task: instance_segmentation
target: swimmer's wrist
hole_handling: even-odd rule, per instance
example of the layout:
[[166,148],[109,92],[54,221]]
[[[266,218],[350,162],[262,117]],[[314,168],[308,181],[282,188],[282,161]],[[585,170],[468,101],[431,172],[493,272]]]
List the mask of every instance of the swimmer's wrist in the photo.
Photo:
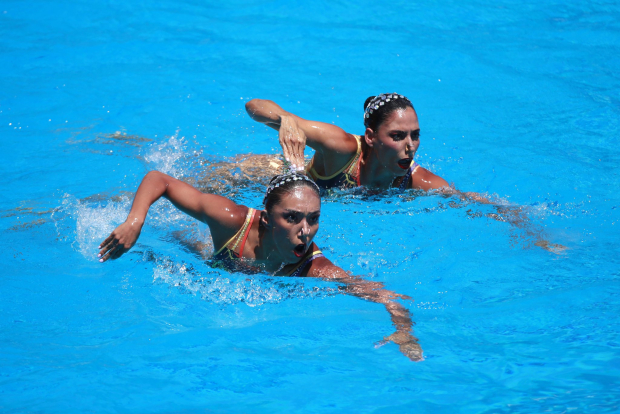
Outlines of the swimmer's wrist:
[[141,228],[144,224],[144,218],[137,216],[131,216],[131,215],[126,219],[126,223],[132,226],[137,226]]

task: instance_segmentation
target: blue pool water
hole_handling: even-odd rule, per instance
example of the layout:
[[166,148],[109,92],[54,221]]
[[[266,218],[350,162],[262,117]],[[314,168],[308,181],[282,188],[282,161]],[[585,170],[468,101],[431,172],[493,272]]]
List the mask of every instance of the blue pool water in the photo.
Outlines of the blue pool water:
[[[0,280],[0,411],[11,413],[122,412],[157,413],[230,412],[359,412],[509,413],[620,412],[620,261],[618,257],[620,134],[620,6],[615,2],[518,1],[375,2],[191,1],[24,2],[0,1],[0,170],[6,183],[0,201],[2,268]],[[119,261],[101,265],[95,258],[97,244],[124,218],[141,177],[152,168],[194,181],[208,165],[244,153],[273,153],[279,150],[274,132],[249,120],[243,104],[252,98],[269,98],[303,117],[336,123],[352,133],[362,133],[362,106],[366,96],[396,90],[414,101],[422,129],[418,162],[466,191],[478,191],[507,204],[524,206],[530,219],[527,230],[486,218],[492,207],[462,204],[439,196],[340,194],[324,201],[318,243],[340,267],[414,298],[404,303],[411,311],[426,360],[413,364],[392,344],[374,346],[394,330],[383,306],[339,294],[336,285],[311,279],[254,278],[217,271],[186,250],[180,240],[208,240],[208,231],[162,202],[154,205],[138,245]],[[241,203],[258,207],[263,196],[258,188],[221,190]],[[558,255],[533,245],[539,236],[568,247]]]

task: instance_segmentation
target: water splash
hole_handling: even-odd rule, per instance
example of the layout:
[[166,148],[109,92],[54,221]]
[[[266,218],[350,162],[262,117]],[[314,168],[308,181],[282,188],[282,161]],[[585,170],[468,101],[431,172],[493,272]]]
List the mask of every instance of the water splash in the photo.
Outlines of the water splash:
[[296,279],[271,277],[257,275],[249,277],[242,274],[223,274],[217,269],[201,268],[200,272],[191,264],[179,262],[166,256],[158,256],[148,251],[144,256],[145,260],[154,261],[153,278],[154,283],[161,283],[177,289],[184,293],[197,296],[206,301],[222,305],[231,305],[239,303],[244,303],[251,307],[277,303],[294,298],[318,298],[340,294],[340,291],[336,285],[312,279],[305,283]]
[[178,138],[178,133],[163,142],[152,144],[145,149],[144,159],[147,163],[149,169],[160,171],[186,182],[203,192],[225,196],[240,202],[251,204],[257,203],[266,187],[270,178],[279,172],[283,161],[276,155],[241,154],[234,157],[228,158],[217,155],[204,154],[202,150],[193,149],[198,143],[191,144],[183,137]]
[[51,216],[60,240],[72,240],[71,244],[75,250],[79,251],[84,257],[90,260],[96,260],[95,254],[100,243],[120,224],[125,221],[132,201],[127,197],[117,197],[115,201],[105,205],[93,204],[85,200],[80,200],[70,194],[64,194],[61,205]]
[[[178,138],[179,130],[166,141],[159,143],[153,144],[148,148],[144,158],[154,169],[175,177],[183,176],[187,172],[184,167],[186,163],[180,162],[187,158],[187,140],[183,137]],[[197,155],[201,155],[195,152],[193,152]]]

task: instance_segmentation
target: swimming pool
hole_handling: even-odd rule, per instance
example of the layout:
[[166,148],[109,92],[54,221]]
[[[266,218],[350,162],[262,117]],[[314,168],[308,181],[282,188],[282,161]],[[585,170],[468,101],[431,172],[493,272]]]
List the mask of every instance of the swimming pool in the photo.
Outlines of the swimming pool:
[[[0,8],[0,43],[3,72],[0,100],[0,169],[8,182],[0,200],[3,258],[0,297],[0,412],[388,412],[607,412],[620,410],[619,261],[617,254],[620,202],[619,189],[620,7],[612,2],[444,2],[432,5],[399,1],[388,7],[378,2],[204,2],[4,2]],[[376,348],[374,344],[393,331],[383,307],[338,293],[335,285],[319,281],[227,274],[211,268],[184,249],[178,238],[205,238],[205,230],[163,203],[155,205],[138,245],[122,260],[102,265],[95,260],[97,243],[127,215],[131,196],[145,172],[155,168],[177,176],[195,178],[208,163],[244,153],[270,153],[277,150],[276,134],[249,119],[242,106],[251,98],[268,98],[307,118],[336,123],[351,132],[362,133],[362,104],[368,95],[394,90],[409,96],[418,111],[422,131],[418,162],[467,191],[479,191],[528,208],[533,228],[569,249],[557,255],[535,247],[526,231],[485,217],[490,207],[458,204],[437,196],[340,194],[324,201],[318,243],[337,265],[415,299],[404,303],[412,312],[425,361],[412,364],[391,344]],[[244,193],[228,188],[238,202],[258,206],[263,196],[255,187]]]

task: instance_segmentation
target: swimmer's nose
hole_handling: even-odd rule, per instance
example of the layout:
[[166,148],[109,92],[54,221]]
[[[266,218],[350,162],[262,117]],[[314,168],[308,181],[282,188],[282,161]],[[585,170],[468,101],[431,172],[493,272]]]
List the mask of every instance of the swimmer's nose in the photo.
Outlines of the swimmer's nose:
[[407,147],[409,148],[413,148],[414,146],[414,142],[413,138],[412,133],[411,133],[407,135]]
[[408,135],[407,138],[406,150],[409,157],[412,159],[415,153],[415,145],[414,140],[413,140],[411,135]]
[[299,232],[299,236],[302,241],[303,241],[307,240],[310,234],[310,227],[307,221],[307,220],[304,219],[301,224],[301,226]]

